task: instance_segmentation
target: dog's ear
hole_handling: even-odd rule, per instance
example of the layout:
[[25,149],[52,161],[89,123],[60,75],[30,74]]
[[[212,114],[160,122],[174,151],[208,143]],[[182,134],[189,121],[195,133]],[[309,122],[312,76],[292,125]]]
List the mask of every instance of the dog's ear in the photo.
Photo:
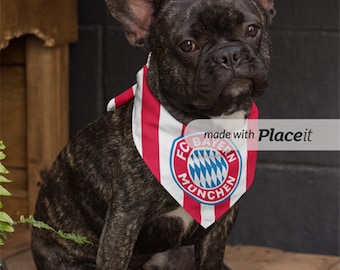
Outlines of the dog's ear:
[[154,10],[153,4],[154,0],[105,0],[109,11],[110,11],[111,15],[121,23],[126,36],[130,44],[134,46],[142,47],[146,47],[145,41],[149,33],[150,26],[152,21]]
[[259,1],[265,10],[268,18],[268,23],[270,23],[272,22],[272,18],[276,15],[276,11],[274,7],[274,0],[259,0]]

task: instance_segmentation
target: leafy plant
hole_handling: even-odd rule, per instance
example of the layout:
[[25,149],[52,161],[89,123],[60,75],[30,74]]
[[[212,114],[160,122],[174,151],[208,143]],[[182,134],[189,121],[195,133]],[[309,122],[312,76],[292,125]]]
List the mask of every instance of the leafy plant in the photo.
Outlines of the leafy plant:
[[[4,240],[7,239],[6,233],[10,233],[14,232],[14,226],[13,228],[14,223],[13,219],[5,212],[4,211],[0,211],[0,245],[4,245]],[[6,177],[1,174],[8,174],[9,172],[2,163],[1,161],[5,159],[7,157],[6,156],[3,151],[6,148],[3,142],[4,141],[0,141],[0,183],[9,183],[13,181],[6,178]],[[0,196],[11,196],[11,193],[5,188],[0,184]],[[1,210],[3,206],[0,200],[0,208]]]
[[[20,215],[20,220],[15,222],[8,214],[3,211],[0,211],[0,245],[4,245],[4,242],[7,238],[7,233],[14,233],[14,226],[18,224],[30,224],[34,227],[51,231],[59,236],[59,237],[73,241],[79,244],[88,244],[93,245],[93,243],[83,236],[78,235],[73,233],[66,233],[61,230],[57,230],[53,228],[44,222],[35,220],[33,216],[25,217]],[[6,147],[1,139],[0,141],[0,196],[11,196],[11,193],[5,188],[1,184],[2,183],[9,183],[13,182],[2,175],[3,174],[8,174],[9,172],[1,162],[7,157],[3,151]],[[0,210],[3,206],[0,200]]]
[[34,227],[51,231],[55,233],[60,237],[66,239],[71,240],[78,244],[88,244],[92,245],[94,244],[85,237],[72,233],[66,233],[61,230],[56,230],[44,222],[35,220],[33,216],[31,215],[27,218],[23,216],[20,216],[20,221],[16,223],[20,223],[24,224],[27,223],[32,225]]

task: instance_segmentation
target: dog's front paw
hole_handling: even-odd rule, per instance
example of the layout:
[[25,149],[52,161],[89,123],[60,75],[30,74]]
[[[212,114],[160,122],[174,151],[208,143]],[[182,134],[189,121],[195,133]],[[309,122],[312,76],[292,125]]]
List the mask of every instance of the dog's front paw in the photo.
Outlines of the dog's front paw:
[[227,265],[223,263],[222,268],[220,269],[225,270],[230,270],[232,269],[227,266]]
[[194,246],[184,246],[182,247],[176,248],[160,253],[155,254],[144,266],[144,270],[195,270],[194,253]]

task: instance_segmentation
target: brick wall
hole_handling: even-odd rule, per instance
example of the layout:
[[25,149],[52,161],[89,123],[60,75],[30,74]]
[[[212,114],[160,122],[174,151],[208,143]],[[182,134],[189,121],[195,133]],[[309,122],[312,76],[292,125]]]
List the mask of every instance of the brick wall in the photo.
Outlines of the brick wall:
[[[231,244],[250,244],[274,247],[292,251],[332,254],[339,254],[339,154],[334,152],[261,152],[255,180],[252,188],[242,200],[240,214],[230,240]],[[270,76],[270,86],[264,96],[259,98],[257,102],[260,109],[261,118],[339,118],[339,33],[338,14],[339,8],[337,0],[322,1],[312,0],[277,0],[276,7],[278,13],[271,28],[273,47],[273,58]],[[130,86],[134,81],[136,71],[144,64],[146,57],[144,52],[128,45],[119,26],[108,14],[103,1],[82,0],[78,2],[79,18],[79,42],[71,46],[71,91],[70,95],[71,101],[71,136],[88,122],[97,118],[105,112],[106,104],[111,97]]]

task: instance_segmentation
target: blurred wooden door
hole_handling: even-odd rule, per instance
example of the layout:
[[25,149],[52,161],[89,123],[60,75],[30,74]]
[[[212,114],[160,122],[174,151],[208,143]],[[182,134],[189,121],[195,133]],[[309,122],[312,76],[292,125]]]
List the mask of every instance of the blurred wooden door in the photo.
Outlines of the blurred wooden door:
[[[69,117],[68,101],[69,67],[69,43],[77,40],[77,23],[76,0],[18,0],[8,1],[0,0],[0,50],[0,140],[4,141],[6,148],[5,152],[8,157],[2,162],[10,172],[8,178],[13,180],[11,184],[6,184],[6,188],[12,193],[12,197],[2,197],[3,210],[11,215],[14,220],[18,219],[21,214],[27,216],[34,213],[35,202],[44,171],[48,170],[58,153],[66,143],[68,139]],[[15,248],[28,247],[29,237],[22,237],[21,232],[15,232],[7,241],[14,244]],[[1,251],[3,257],[17,251],[11,249],[6,242],[5,249]],[[19,19],[13,21],[14,16]],[[29,230],[26,225],[24,230]]]

